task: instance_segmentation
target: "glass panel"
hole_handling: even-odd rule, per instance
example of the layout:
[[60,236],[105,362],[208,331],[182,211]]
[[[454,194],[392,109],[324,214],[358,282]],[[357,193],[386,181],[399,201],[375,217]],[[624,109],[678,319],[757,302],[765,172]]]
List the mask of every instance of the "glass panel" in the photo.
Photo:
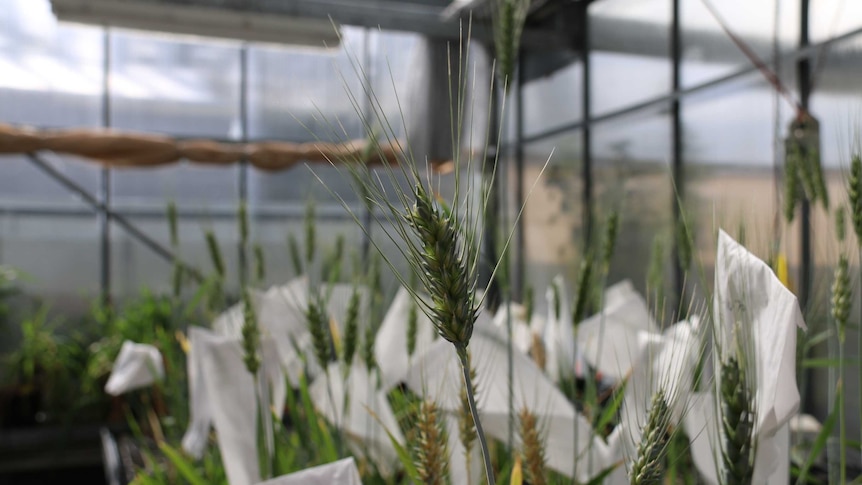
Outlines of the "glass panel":
[[862,3],[845,0],[818,0],[810,6],[810,34],[812,42],[819,42],[862,29]]
[[858,145],[857,134],[859,127],[859,113],[862,106],[862,94],[857,81],[862,70],[862,34],[831,46],[818,65],[814,80],[815,87],[810,101],[812,113],[819,119],[821,131],[821,151],[824,164],[828,167],[834,169],[842,168],[848,171],[850,148]]
[[[24,204],[29,206],[48,207],[61,210],[70,206],[77,208],[89,207],[77,195],[70,191],[33,164],[26,155],[0,155],[0,206],[7,207]],[[96,195],[100,182],[100,169],[90,161],[71,156],[42,153],[39,158],[55,170],[91,194]]]
[[183,163],[176,165],[144,169],[121,169],[112,171],[113,206],[123,207],[145,205],[162,209],[169,199],[179,203],[192,205],[199,208],[230,208],[235,210],[238,197],[239,186],[237,174],[239,166],[217,167],[206,167]]
[[[370,67],[367,72],[372,84],[374,96],[388,123],[394,130],[397,136],[403,136],[403,125],[402,112],[409,117],[409,106],[405,106],[411,96],[411,80],[415,82],[416,54],[414,47],[418,44],[419,37],[415,34],[384,32],[377,30],[370,30],[368,36],[368,56]],[[487,86],[481,86],[486,90]]]
[[183,136],[202,136],[237,139],[241,136],[239,114],[239,70],[240,48],[235,44],[211,41],[203,42],[191,38],[164,34],[153,34],[122,30],[111,30],[111,125],[121,128]]
[[[363,29],[344,27],[343,32],[344,40],[337,49],[313,49],[290,47],[256,46],[249,49],[249,138],[254,139],[280,139],[294,141],[311,141],[318,138],[326,140],[339,140],[361,134],[359,120],[346,90],[361,99],[363,91],[362,85],[351,63],[351,56],[362,62],[365,33]],[[341,120],[348,135],[336,126],[336,120]]]
[[[102,96],[103,34],[101,29],[57,24],[47,1],[9,0],[0,9],[0,111],[0,123],[24,124],[39,127],[68,127],[95,126],[102,124]],[[31,164],[24,155],[1,155],[0,160],[0,203],[5,207],[19,207],[24,204],[63,210],[71,202],[76,210],[81,207],[79,199]],[[46,154],[42,157],[55,169],[92,193],[98,189],[99,172],[97,168],[74,157]],[[62,203],[63,207],[56,207],[55,202]]]
[[[541,133],[549,129],[580,120],[583,115],[582,97],[583,79],[583,72],[582,63],[575,62],[545,77],[534,80],[524,85],[522,94],[523,98],[523,125],[526,136]],[[510,104],[508,108],[511,113],[515,113],[514,105]]]
[[46,213],[41,215],[17,215],[8,212],[0,217],[0,264],[10,266],[23,272],[20,282],[25,293],[49,304],[52,310],[57,312],[65,323],[74,322],[75,316],[88,312],[99,293],[99,233],[95,217],[86,211],[73,215],[59,215]]
[[[815,90],[811,99],[811,110],[820,122],[821,136],[821,151],[829,193],[831,211],[841,206],[853,211],[847,200],[847,181],[851,156],[860,153],[859,118],[862,95],[858,88],[859,69],[862,64],[862,37],[858,35],[830,47],[815,74]],[[849,256],[851,275],[858,274],[859,256],[850,218],[847,219],[847,242],[842,246],[837,240],[834,228],[834,217],[819,206],[812,211],[813,258],[814,262],[813,289],[816,303],[821,315],[827,310],[835,266],[841,251]],[[826,369],[816,369],[808,372],[807,405],[820,416],[828,416],[829,404],[825,398],[832,389]],[[857,402],[849,399],[846,404],[848,439],[858,439],[860,427]],[[846,366],[847,394],[858,397],[858,366]],[[809,335],[825,329],[826,318],[809,320]],[[848,360],[857,358],[860,349],[850,342],[846,347]],[[844,15],[837,25],[841,26],[860,21],[857,13],[855,17]],[[811,357],[827,358],[826,345],[820,345]],[[842,11],[849,14],[858,8],[856,2],[847,2]],[[818,18],[821,14],[819,10],[812,15],[813,31],[817,30]],[[824,2],[824,13],[829,12],[829,6],[835,7],[836,2]],[[858,290],[854,290],[853,298],[859,306]],[[854,342],[852,332],[847,341]]]
[[50,3],[46,0],[5,0],[0,11],[0,102],[0,122],[20,123],[44,127],[100,125],[102,121],[103,45],[103,30],[98,28],[59,24],[51,12]]
[[592,114],[596,115],[626,107],[631,104],[666,94],[671,88],[671,65],[669,61],[669,37],[671,18],[670,2],[666,0],[607,0],[591,4],[589,9],[590,35]]
[[754,253],[767,261],[773,253],[777,237],[783,236],[784,246],[778,249],[787,256],[794,278],[798,261],[798,221],[788,228],[784,225],[780,200],[781,182],[776,179],[776,163],[783,167],[783,156],[774,149],[781,142],[794,113],[783,100],[776,100],[772,89],[757,72],[744,78],[692,96],[683,103],[686,210],[695,233],[695,264],[702,264],[705,283],[711,286],[718,227],[737,238],[744,236],[745,245]]
[[[524,178],[520,181],[524,186],[526,201],[523,218],[525,238],[524,244],[526,273],[524,281],[535,289],[537,298],[544,294],[544,290],[555,276],[562,274],[570,283],[576,279],[577,265],[581,259],[583,245],[582,180],[581,176],[582,148],[582,133],[578,130],[566,135],[525,145],[525,157]],[[542,168],[550,156],[550,161],[543,175],[539,178]],[[537,179],[539,180],[531,194],[530,190]]]
[[[112,48],[111,71],[112,125],[120,128],[165,133],[175,136],[192,136],[239,139],[241,135],[239,115],[239,68],[240,48],[235,44],[211,41],[203,42],[185,37],[124,31],[116,31],[111,34]],[[198,208],[202,207],[235,210],[238,193],[237,167],[207,167],[181,164],[157,168],[113,170],[112,175],[113,204],[120,208],[136,207],[161,213],[168,199],[176,200],[181,208],[191,204]]]
[[[211,275],[214,271],[204,234],[205,230],[211,230],[215,233],[226,269],[226,291],[236,295],[239,287],[238,264],[238,226],[234,214],[191,215],[180,207],[178,224],[180,246],[178,252],[180,259],[206,275]],[[132,237],[121,228],[112,228],[112,288],[115,298],[121,299],[135,297],[143,288],[161,294],[170,294],[173,287],[172,264]],[[170,250],[170,239],[168,223],[162,212],[138,210],[135,214],[126,214],[127,219],[148,236]],[[188,285],[188,294],[192,294],[197,288]]]
[[[297,211],[254,208],[248,213],[251,220],[247,260],[248,282],[254,286],[266,287],[283,284],[296,276],[287,245],[288,234],[292,234],[299,243],[301,253],[305,255],[304,212],[304,207]],[[204,232],[210,230],[215,233],[226,269],[226,291],[235,297],[239,288],[239,235],[236,214],[223,212],[217,214],[203,215],[180,209],[179,257],[206,275],[212,274],[214,270]],[[164,259],[118,228],[113,231],[113,288],[117,297],[132,297],[143,288],[164,293],[172,291],[172,263]],[[348,282],[353,263],[361,245],[361,232],[354,222],[337,213],[320,207],[317,211],[315,230],[318,243],[318,260],[331,252],[339,235],[345,238],[345,255],[342,280]],[[167,247],[169,243],[168,223],[164,218],[157,215],[140,213],[129,218],[138,228]],[[264,254],[265,276],[263,282],[257,279],[255,258],[252,247],[260,244]],[[196,288],[190,284],[185,291],[190,295]]]
[[[724,31],[721,25],[702,0],[682,0],[680,9],[682,32],[682,83],[684,87],[695,85],[730,73],[744,67],[751,66],[751,62]],[[710,1],[726,25],[761,59],[767,63],[774,55],[774,39],[778,39],[778,50],[783,55],[796,50],[799,38],[800,13],[799,0],[783,0],[772,2],[753,2],[745,0]]]
[[[654,241],[658,239],[668,255],[670,254],[670,240],[672,223],[671,206],[673,199],[673,187],[671,183],[669,162],[671,155],[670,116],[664,111],[650,111],[598,124],[593,129],[594,224],[594,240],[600,241],[608,215],[614,210],[619,212],[620,220],[616,245],[607,280],[608,286],[627,278],[646,298],[647,278]],[[673,286],[665,284],[665,297]]]
[[[249,138],[254,139],[284,139],[297,142],[323,140],[339,141],[360,137],[363,133],[359,118],[346,91],[364,100],[363,86],[350,61],[365,62],[366,29],[346,27],[342,30],[344,42],[336,49],[307,49],[291,47],[258,46],[251,49],[249,59]],[[292,273],[286,245],[287,232],[295,232],[298,241],[304,241],[302,220],[307,201],[314,200],[318,207],[317,213],[327,213],[330,221],[334,211],[345,219],[336,225],[343,228],[350,222],[340,205],[330,194],[330,190],[353,202],[357,200],[351,187],[349,175],[322,162],[308,167],[302,164],[280,172],[266,172],[249,169],[249,199],[252,212],[284,214],[288,218],[275,225],[272,218],[256,218],[255,225],[268,237],[261,241],[268,256],[284,263],[266,276],[269,282],[282,284]],[[326,180],[325,187],[316,177]]]

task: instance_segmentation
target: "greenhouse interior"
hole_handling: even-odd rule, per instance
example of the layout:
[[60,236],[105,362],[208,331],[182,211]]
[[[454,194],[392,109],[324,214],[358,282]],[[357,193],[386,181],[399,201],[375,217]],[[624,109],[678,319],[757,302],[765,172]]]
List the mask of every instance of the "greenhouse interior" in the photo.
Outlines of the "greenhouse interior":
[[841,0],[0,0],[0,483],[297,485],[792,484],[862,484],[862,136],[862,2]]

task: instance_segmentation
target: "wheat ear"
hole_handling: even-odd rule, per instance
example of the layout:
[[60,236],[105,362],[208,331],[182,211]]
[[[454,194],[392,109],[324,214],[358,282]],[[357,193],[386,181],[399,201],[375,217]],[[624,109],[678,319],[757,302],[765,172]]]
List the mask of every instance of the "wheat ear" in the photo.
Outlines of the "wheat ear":
[[427,485],[446,485],[448,476],[448,460],[447,441],[441,412],[433,401],[423,401],[420,405],[416,425],[416,445],[414,449],[414,454],[416,469],[422,484]]
[[520,432],[522,444],[522,459],[524,476],[527,482],[533,485],[544,485],[548,484],[545,472],[546,467],[545,456],[545,449],[540,434],[536,416],[528,409],[524,408],[519,414]]
[[723,485],[751,485],[755,453],[754,440],[754,429],[755,419],[753,396],[750,390],[745,370],[736,356],[730,356],[721,366],[720,397],[721,409],[721,425],[723,441],[723,446],[721,450]]
[[670,410],[664,393],[661,389],[653,395],[646,423],[642,431],[640,442],[638,446],[637,458],[632,467],[630,474],[630,481],[631,485],[661,484],[664,458],[666,454],[669,439],[667,427],[670,420]]

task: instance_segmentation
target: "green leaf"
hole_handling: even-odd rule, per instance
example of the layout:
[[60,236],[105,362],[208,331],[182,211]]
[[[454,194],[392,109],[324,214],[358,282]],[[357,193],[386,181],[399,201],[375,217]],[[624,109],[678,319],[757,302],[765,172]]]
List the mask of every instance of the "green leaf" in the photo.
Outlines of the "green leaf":
[[154,476],[148,475],[148,471],[140,471],[129,485],[164,485],[161,481],[157,480]]
[[315,409],[311,399],[307,379],[303,373],[300,377],[300,392],[306,419],[314,437],[313,443],[318,444],[319,458],[319,463],[327,463],[339,460],[339,455],[329,428],[323,419]]
[[839,414],[839,407],[843,401],[843,393],[840,384],[836,390],[835,403],[831,412],[823,424],[821,431],[814,442],[807,458],[800,470],[795,484],[800,485],[807,483],[808,474],[812,465],[819,456],[826,445],[828,439],[831,435]]
[[825,330],[813,335],[809,338],[805,339],[803,343],[806,350],[811,348],[821,343],[827,341],[831,337],[833,332],[830,330]]
[[604,429],[608,426],[617,415],[617,412],[620,408],[623,402],[625,396],[625,392],[628,382],[626,379],[614,392],[613,400],[604,408],[599,416],[594,428],[597,432],[602,433]]
[[595,476],[588,482],[584,485],[603,485],[604,481],[622,462],[618,462],[605,469]]
[[163,442],[158,444],[160,449],[177,469],[184,478],[193,485],[207,485],[207,480],[197,472],[189,460],[184,457],[177,451],[165,442]]
[[409,451],[402,445],[398,441],[380,419],[378,415],[372,410],[366,406],[365,409],[373,419],[379,423],[386,433],[393,447],[409,478],[415,483],[421,483],[418,472],[413,461],[413,459]]
[[846,366],[856,366],[860,363],[858,359],[844,359],[844,360],[824,358],[818,358],[816,359],[807,359],[803,360],[802,365],[803,368],[820,368],[839,367],[843,365]]

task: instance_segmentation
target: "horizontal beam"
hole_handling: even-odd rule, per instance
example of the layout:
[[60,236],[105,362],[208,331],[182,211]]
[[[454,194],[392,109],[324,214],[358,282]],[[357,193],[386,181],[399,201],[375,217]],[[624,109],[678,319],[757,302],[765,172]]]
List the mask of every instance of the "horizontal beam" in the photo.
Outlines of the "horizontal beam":
[[[727,74],[665,95],[661,95],[623,108],[585,119],[562,124],[524,138],[522,143],[532,143],[564,134],[582,128],[587,124],[591,125],[654,109],[668,109],[672,101],[679,100],[694,94],[758,72],[758,68],[750,63],[741,66]],[[808,58],[814,58],[823,54],[830,47],[857,36],[862,36],[862,28],[858,28],[851,31],[823,42],[811,45],[780,56],[780,62],[784,64]],[[774,65],[774,59],[767,59],[766,66]],[[822,91],[827,91],[822,84],[818,83]],[[830,59],[837,56],[832,54]]]
[[[437,5],[391,0],[134,0],[134,3],[201,7],[259,14],[316,19],[329,19],[337,25],[348,25],[386,30],[413,32],[427,36],[453,40],[459,39],[467,33],[457,18],[452,20],[444,20],[442,14],[446,4]],[[525,47],[564,48],[570,35],[558,30],[525,28],[522,41]],[[484,42],[490,42],[494,39],[489,19],[472,21],[472,38]]]

